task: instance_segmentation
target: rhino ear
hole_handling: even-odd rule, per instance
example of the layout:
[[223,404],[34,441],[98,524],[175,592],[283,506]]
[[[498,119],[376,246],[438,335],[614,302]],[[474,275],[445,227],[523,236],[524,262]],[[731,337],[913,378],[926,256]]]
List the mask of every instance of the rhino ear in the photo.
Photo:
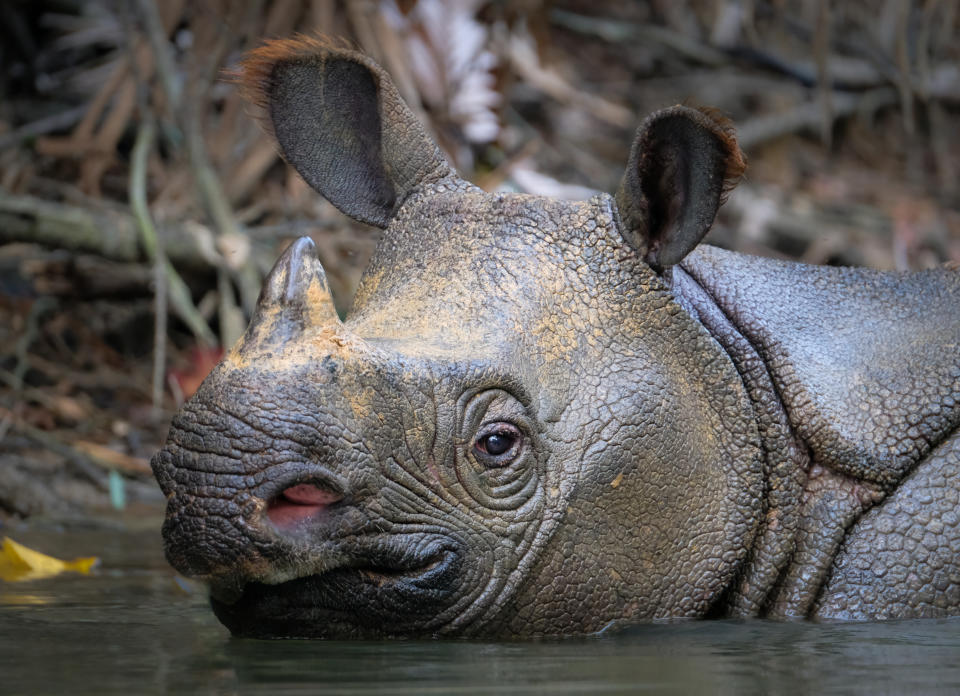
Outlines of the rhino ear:
[[653,113],[639,126],[630,154],[626,171],[615,196],[627,241],[644,255],[645,260],[658,271],[679,262],[695,247],[710,228],[725,194],[735,185],[745,169],[745,163],[730,124],[712,111],[676,106]]
[[246,57],[237,76],[246,97],[265,109],[265,126],[275,134],[284,157],[306,181],[344,213],[360,221],[383,228],[406,197],[419,186],[453,175],[453,170],[401,98],[387,73],[368,57],[318,37],[299,37],[292,39],[269,41]]

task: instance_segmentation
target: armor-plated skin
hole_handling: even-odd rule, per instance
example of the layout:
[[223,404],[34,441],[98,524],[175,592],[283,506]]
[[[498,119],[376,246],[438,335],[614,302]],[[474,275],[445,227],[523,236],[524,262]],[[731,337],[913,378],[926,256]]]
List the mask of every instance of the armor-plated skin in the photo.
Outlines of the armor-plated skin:
[[908,275],[784,264],[696,246],[744,165],[730,129],[717,115],[680,106],[658,112],[641,124],[619,192],[580,203],[482,191],[458,178],[402,102],[385,73],[364,56],[318,39],[271,42],[246,61],[243,80],[292,166],[343,211],[386,230],[345,321],[338,319],[310,240],[295,241],[272,270],[248,331],[175,418],[167,444],[152,464],[169,502],[164,534],[168,558],[180,571],[209,581],[216,615],[237,635],[314,637],[570,635],[656,618],[747,616],[870,618],[960,614],[960,437],[960,274],[946,270]]

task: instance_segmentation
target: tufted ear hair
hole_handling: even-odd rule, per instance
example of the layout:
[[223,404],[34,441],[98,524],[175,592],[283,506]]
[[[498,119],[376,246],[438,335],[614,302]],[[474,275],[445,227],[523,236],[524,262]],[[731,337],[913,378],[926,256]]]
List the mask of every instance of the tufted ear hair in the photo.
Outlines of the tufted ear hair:
[[616,196],[626,241],[639,251],[653,268],[659,271],[679,262],[697,245],[709,229],[726,194],[736,185],[746,166],[730,123],[711,110],[699,110],[680,105],[655,112],[645,119],[638,129],[630,154],[627,167]]
[[368,57],[325,38],[301,36],[291,39],[269,41],[246,57],[235,77],[247,98],[264,109],[264,123],[275,135],[286,160],[318,191],[345,214],[371,225],[385,228],[406,197],[420,186],[454,175],[453,170],[399,95],[388,74]]

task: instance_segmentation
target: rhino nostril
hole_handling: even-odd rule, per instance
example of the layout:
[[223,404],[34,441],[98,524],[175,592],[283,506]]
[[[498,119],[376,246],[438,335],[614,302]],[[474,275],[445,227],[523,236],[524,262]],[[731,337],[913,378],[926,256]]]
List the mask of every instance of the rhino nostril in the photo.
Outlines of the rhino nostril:
[[267,516],[274,525],[280,529],[287,530],[294,528],[305,521],[316,517],[324,512],[330,506],[342,500],[343,496],[338,493],[324,489],[316,485],[308,483],[301,483],[285,489],[277,497],[270,501],[267,508]]
[[306,483],[296,485],[286,489],[282,492],[280,497],[298,505],[329,505],[342,499],[342,495],[321,488],[313,484]]

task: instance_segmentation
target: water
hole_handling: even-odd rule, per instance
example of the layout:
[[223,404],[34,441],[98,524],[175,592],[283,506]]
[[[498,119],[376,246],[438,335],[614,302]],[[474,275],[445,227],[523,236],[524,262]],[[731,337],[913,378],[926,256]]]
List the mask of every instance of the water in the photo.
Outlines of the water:
[[5,695],[43,693],[388,694],[631,694],[635,693],[788,694],[960,694],[960,619],[854,624],[747,622],[695,622],[637,627],[619,634],[593,638],[535,642],[417,641],[337,642],[235,640],[216,622],[201,592],[183,590],[163,561],[154,519],[147,519],[137,531],[106,528],[79,529],[37,528],[1,530],[22,542],[63,557],[100,554],[104,565],[94,577],[68,576],[30,583],[0,584],[0,693]]

